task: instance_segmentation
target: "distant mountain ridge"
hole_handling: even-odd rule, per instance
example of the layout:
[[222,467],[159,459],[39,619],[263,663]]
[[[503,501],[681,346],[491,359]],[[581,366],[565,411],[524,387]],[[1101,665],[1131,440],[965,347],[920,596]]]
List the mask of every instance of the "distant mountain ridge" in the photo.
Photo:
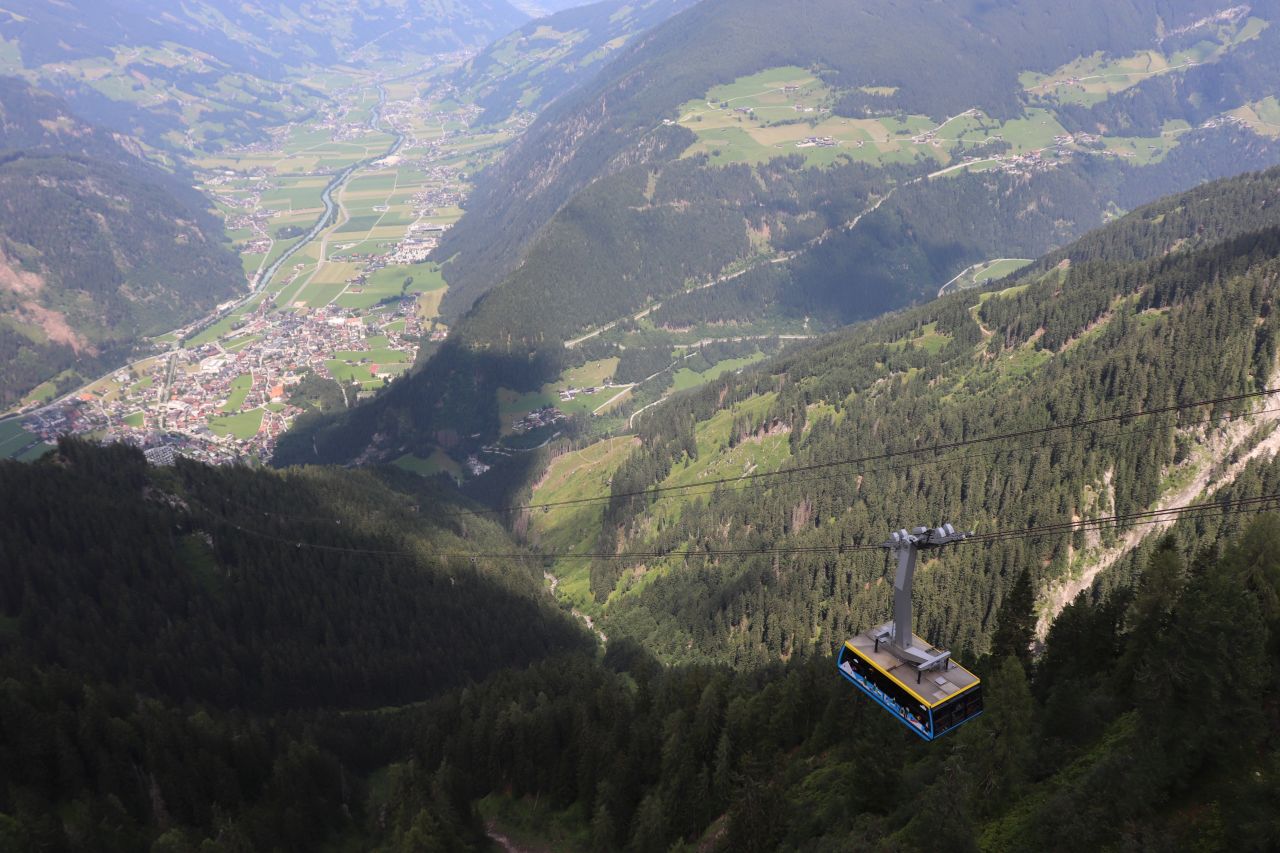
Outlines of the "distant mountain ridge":
[[607,0],[586,5],[577,5],[530,22],[487,47],[454,75],[454,82],[485,109],[482,120],[497,123],[518,110],[535,113],[594,74],[604,65],[617,57],[630,40],[693,4],[694,0]]
[[204,0],[148,11],[132,0],[67,0],[54,4],[33,0],[9,1],[0,20],[0,34],[16,42],[25,62],[35,65],[107,55],[115,48],[176,43],[216,57],[237,70],[249,70],[261,76],[276,77],[286,68],[305,61],[330,62],[346,60],[345,54],[379,38],[426,53],[480,45],[526,21],[527,16],[503,0],[281,0],[263,4],[246,4],[225,0]]
[[504,0],[281,0],[269,3],[241,3],[230,0],[206,0],[149,8],[132,0],[67,0],[56,4],[35,0],[15,0],[0,11],[0,35],[13,49],[0,59],[0,71],[17,74],[60,95],[79,113],[95,123],[144,139],[156,148],[184,149],[192,115],[211,111],[220,129],[210,146],[254,139],[264,128],[296,118],[315,108],[314,92],[290,76],[299,69],[366,61],[380,52],[423,56],[479,48],[527,21],[528,16]]

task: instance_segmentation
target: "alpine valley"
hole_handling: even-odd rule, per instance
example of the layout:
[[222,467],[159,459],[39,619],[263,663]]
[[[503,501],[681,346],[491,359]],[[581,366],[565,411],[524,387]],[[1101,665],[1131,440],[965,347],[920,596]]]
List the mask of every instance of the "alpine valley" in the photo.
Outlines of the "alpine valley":
[[774,851],[1272,850],[1280,848],[1280,25],[1280,7],[1181,0],[958,0],[612,0],[588,5],[530,0],[14,3],[0,14],[0,285],[0,586],[0,851]]

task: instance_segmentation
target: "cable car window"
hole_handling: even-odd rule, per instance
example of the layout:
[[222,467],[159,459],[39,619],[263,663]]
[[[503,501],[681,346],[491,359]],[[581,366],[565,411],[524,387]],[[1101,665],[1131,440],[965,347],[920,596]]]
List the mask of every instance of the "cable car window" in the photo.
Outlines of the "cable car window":
[[843,674],[920,734],[928,738],[932,736],[929,708],[873,665],[845,646],[842,651],[839,665]]
[[938,706],[933,709],[934,731],[935,735],[939,735],[981,713],[983,709],[981,686],[977,685],[961,695]]

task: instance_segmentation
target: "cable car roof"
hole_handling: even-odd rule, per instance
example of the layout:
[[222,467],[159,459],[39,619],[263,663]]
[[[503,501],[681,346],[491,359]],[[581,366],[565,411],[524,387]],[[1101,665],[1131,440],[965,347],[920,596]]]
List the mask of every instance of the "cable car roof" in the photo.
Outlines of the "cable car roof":
[[[933,669],[919,673],[914,663],[901,659],[891,651],[887,642],[881,642],[877,652],[874,634],[876,628],[854,636],[851,640],[846,641],[846,646],[871,664],[928,707],[934,707],[970,689],[979,683],[978,677],[951,659],[946,669]],[[913,633],[914,645],[940,654],[943,650],[937,649]]]

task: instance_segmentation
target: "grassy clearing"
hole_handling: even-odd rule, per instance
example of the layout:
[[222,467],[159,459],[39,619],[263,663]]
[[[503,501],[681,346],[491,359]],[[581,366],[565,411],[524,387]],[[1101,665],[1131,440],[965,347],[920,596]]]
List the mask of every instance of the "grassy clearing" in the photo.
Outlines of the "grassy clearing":
[[373,229],[381,217],[379,214],[371,214],[351,217],[342,225],[336,229],[334,233],[366,233]]
[[493,824],[498,832],[514,845],[509,849],[528,850],[554,850],[566,853],[582,853],[594,849],[591,842],[590,819],[578,805],[563,811],[554,810],[536,799],[520,799],[492,794],[477,802],[477,811],[484,820]]
[[[712,480],[731,479],[755,472],[776,470],[790,457],[789,434],[785,432],[748,437],[731,447],[729,437],[735,417],[748,416],[761,419],[776,400],[775,392],[752,398],[728,410],[721,411],[707,421],[699,424],[695,432],[698,449],[697,459],[687,459],[676,464],[671,473],[659,486],[691,486]],[[636,594],[663,576],[678,569],[682,559],[678,554],[623,575],[607,602],[606,606],[624,596]],[[686,504],[703,499],[695,493],[679,499],[664,500],[653,504],[650,512],[656,525],[678,522]],[[744,481],[743,486],[728,485],[724,488],[749,487],[750,481]]]
[[403,362],[410,357],[410,353],[386,347],[373,347],[365,350],[338,351],[333,354],[334,359],[352,362],[367,362],[375,364],[386,364]]
[[1262,135],[1274,138],[1280,136],[1280,103],[1275,96],[1269,96],[1263,100],[1250,103],[1231,111],[1230,114],[1244,121],[1256,132]]
[[[676,466],[660,486],[690,486],[709,479],[730,478],[757,470],[775,470],[790,453],[787,435],[782,433],[743,441],[730,449],[730,434],[734,419],[743,415],[761,420],[773,403],[777,394],[772,392],[751,398],[729,409],[719,412],[708,420],[698,425],[696,432],[698,458]],[[658,505],[678,510],[681,501],[667,501]]]
[[987,260],[976,264],[967,269],[946,286],[946,292],[952,292],[980,286],[1009,275],[1023,268],[1034,261],[1028,259],[1006,258]]
[[679,391],[700,386],[717,378],[727,373],[733,372],[765,359],[766,355],[760,351],[749,356],[724,360],[707,369],[700,372],[687,368],[683,368],[677,371],[674,376],[673,389]]
[[445,292],[443,288],[418,295],[418,308],[417,313],[419,318],[423,320],[431,320],[440,316],[440,305]]
[[[365,310],[374,306],[386,299],[391,299],[404,293],[409,294],[425,293],[443,289],[446,285],[435,263],[422,263],[408,266],[390,266],[376,271],[369,276],[363,285],[351,285],[335,302],[336,306],[356,310]],[[406,288],[405,283],[406,279],[413,279]]]
[[208,327],[184,343],[184,348],[194,348],[218,339],[234,331],[236,323],[241,319],[233,314]]
[[223,347],[229,352],[235,352],[255,342],[261,340],[262,335],[252,334],[232,338],[223,343]]
[[1108,58],[1100,51],[1087,56],[1080,57],[1048,74],[1024,73],[1020,78],[1026,92],[1034,96],[1044,97],[1052,95],[1062,102],[1090,105],[1106,99],[1110,95],[1134,86],[1151,76],[1168,72],[1171,67],[1169,60],[1157,50],[1147,50],[1126,57]]
[[582,366],[568,370],[556,381],[560,387],[588,387],[600,385],[607,379],[612,378],[620,360],[617,356],[588,362]]
[[38,442],[17,455],[15,458],[19,461],[24,462],[32,462],[36,461],[54,449],[54,446],[43,442]]
[[973,279],[976,284],[984,284],[990,281],[1000,279],[1021,269],[1033,262],[1031,259],[1000,259],[995,261],[987,262],[983,268],[974,272]]
[[259,408],[245,412],[217,417],[209,419],[209,428],[216,435],[222,436],[230,434],[241,440],[246,440],[256,435],[260,428],[264,413],[263,409]]
[[53,399],[56,394],[56,387],[53,382],[47,381],[37,386],[25,395],[22,401],[22,405],[29,405],[33,403],[44,403]]
[[459,464],[443,451],[437,448],[429,457],[424,458],[410,454],[406,454],[395,460],[393,464],[398,467],[424,477],[433,476],[442,473],[446,473],[456,481],[462,481],[462,470]]
[[252,388],[252,374],[241,374],[231,384],[227,400],[222,408],[223,412],[231,413],[238,412],[244,404],[246,398]]
[[938,332],[936,328],[938,323],[934,322],[922,327],[921,335],[911,340],[912,346],[926,351],[931,355],[935,355],[943,349],[954,337],[945,333]]
[[1100,51],[1078,58],[1048,74],[1026,72],[1019,76],[1026,92],[1035,97],[1053,97],[1064,103],[1074,103],[1089,106],[1134,86],[1153,76],[1178,72],[1192,65],[1214,61],[1239,44],[1257,37],[1268,24],[1265,20],[1251,17],[1237,24],[1221,23],[1212,37],[1204,39],[1187,49],[1168,55],[1152,49],[1121,57],[1108,57]]
[[[633,438],[613,438],[561,456],[552,461],[533,494],[532,502],[537,503],[607,496],[609,483],[614,473],[639,442]],[[545,550],[556,552],[584,551],[590,548],[600,527],[603,515],[603,503],[571,506],[556,506],[544,511],[533,511],[530,517],[530,529],[535,541]],[[590,594],[589,585],[590,567],[581,560],[566,559],[555,562],[551,570],[560,580],[557,592],[560,597],[588,613],[599,610]]]
[[294,297],[293,303],[300,303],[313,308],[322,307],[333,301],[343,292],[346,287],[345,281],[326,282],[313,280],[298,292]]
[[34,435],[22,428],[18,420],[0,421],[0,458],[12,458],[37,439]]
[[1025,116],[1002,124],[978,112],[958,115],[939,125],[925,115],[858,119],[835,116],[829,111],[835,94],[802,68],[782,67],[741,78],[730,84],[711,88],[704,99],[691,100],[680,107],[678,123],[694,132],[698,139],[682,155],[708,154],[713,163],[762,163],[779,156],[800,153],[812,165],[830,165],[843,159],[886,165],[932,158],[942,166],[951,162],[954,150],[961,144],[980,144],[995,137],[1007,140],[1018,154],[1052,145],[1053,136],[1065,132],[1046,110],[1033,107]]
[[358,382],[363,384],[372,382],[374,378],[368,364],[352,364],[338,359],[326,360],[326,365],[335,380],[341,383]]

